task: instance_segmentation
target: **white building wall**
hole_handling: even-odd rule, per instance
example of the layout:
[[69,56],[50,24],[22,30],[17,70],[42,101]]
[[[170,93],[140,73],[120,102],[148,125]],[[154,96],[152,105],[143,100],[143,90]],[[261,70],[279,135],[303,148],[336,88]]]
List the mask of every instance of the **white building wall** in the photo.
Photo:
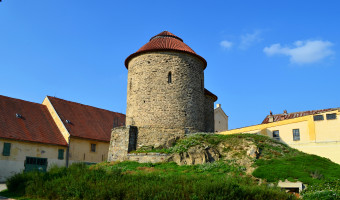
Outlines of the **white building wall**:
[[214,126],[215,132],[227,131],[228,129],[228,117],[224,112],[221,107],[221,104],[217,104],[217,106],[214,111],[214,121],[215,125]]

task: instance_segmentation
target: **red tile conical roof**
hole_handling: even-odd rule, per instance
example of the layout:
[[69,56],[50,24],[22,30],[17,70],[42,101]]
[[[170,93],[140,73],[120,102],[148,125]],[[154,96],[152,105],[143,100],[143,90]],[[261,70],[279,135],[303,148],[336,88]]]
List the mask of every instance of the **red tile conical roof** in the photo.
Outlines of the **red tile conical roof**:
[[142,53],[156,51],[169,51],[167,50],[185,52],[193,55],[197,57],[203,61],[204,65],[204,69],[206,68],[207,64],[206,60],[202,57],[195,53],[189,46],[184,43],[182,39],[175,35],[167,31],[163,31],[150,39],[150,41],[143,46],[136,52],[132,54],[126,58],[125,63],[126,68],[128,68],[128,64],[130,60],[134,57],[139,55]]

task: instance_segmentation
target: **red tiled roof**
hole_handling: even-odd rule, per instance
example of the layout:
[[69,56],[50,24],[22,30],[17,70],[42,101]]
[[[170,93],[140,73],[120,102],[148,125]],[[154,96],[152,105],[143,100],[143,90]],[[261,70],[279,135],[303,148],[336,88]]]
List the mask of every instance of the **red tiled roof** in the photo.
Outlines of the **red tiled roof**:
[[[281,114],[277,114],[273,115],[273,122],[282,121],[282,120],[291,119],[304,116],[317,114],[325,112],[337,110],[339,108],[331,108],[329,109],[314,110],[308,111],[296,112],[290,113],[284,114],[286,113]],[[267,115],[265,119],[263,120],[262,124],[270,123],[269,120],[269,116],[271,115]]]
[[[18,140],[34,142],[51,144],[67,146],[67,143],[57,127],[45,105],[39,104],[18,99],[16,99],[0,95],[0,137],[2,138]],[[16,117],[16,114],[20,114],[22,117],[20,118]]]
[[136,56],[142,53],[156,51],[168,51],[166,50],[185,52],[193,55],[197,57],[204,62],[204,69],[206,68],[207,64],[206,60],[202,57],[195,53],[189,46],[184,43],[182,39],[171,33],[167,31],[163,31],[150,39],[150,41],[143,46],[136,52],[132,54],[126,58],[125,63],[126,68],[128,68],[128,64],[131,59]]
[[204,94],[208,96],[211,96],[214,100],[214,102],[217,101],[218,97],[214,94],[208,90],[206,89],[204,89]]
[[[125,115],[123,114],[110,111],[94,107],[57,98],[48,96],[48,98],[62,121],[67,129],[71,136],[76,137],[110,142],[111,130],[113,127],[125,125]],[[67,124],[66,120],[71,121]]]

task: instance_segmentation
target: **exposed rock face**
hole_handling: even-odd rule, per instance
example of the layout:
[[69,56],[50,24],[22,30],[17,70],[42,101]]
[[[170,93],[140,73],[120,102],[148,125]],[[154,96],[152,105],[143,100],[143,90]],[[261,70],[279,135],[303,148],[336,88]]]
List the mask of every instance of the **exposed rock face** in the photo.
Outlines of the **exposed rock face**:
[[205,163],[212,162],[219,160],[221,156],[219,152],[216,149],[208,147],[207,148],[203,148],[199,146],[197,146],[190,148],[187,152],[179,153],[175,153],[169,160],[169,161],[173,161],[177,163],[179,165],[190,165],[201,164]]
[[254,142],[247,140],[242,140],[236,145],[232,145],[227,142],[222,142],[217,145],[206,144],[204,143],[194,146],[190,147],[186,152],[178,153],[174,153],[168,160],[169,162],[172,161],[176,162],[179,165],[191,165],[200,164],[222,160],[230,162],[231,161],[236,164],[242,166],[246,167],[246,173],[251,174],[254,170],[253,163],[258,157],[260,153],[259,149]]
[[259,154],[259,150],[255,145],[251,145],[248,149],[247,152],[247,156],[251,157],[252,158],[257,158]]

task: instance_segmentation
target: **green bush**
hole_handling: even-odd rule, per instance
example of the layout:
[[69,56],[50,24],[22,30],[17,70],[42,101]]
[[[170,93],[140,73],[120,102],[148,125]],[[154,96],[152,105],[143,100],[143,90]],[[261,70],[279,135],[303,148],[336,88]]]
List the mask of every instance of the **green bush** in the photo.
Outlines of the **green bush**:
[[339,200],[340,198],[340,192],[338,191],[332,191],[326,190],[324,191],[320,191],[307,193],[303,195],[303,199],[306,200]]
[[310,184],[311,185],[316,184],[325,180],[332,180],[340,178],[340,165],[332,162],[328,159],[313,155],[304,154],[304,155],[276,159],[266,160],[261,159],[256,161],[256,164],[258,167],[253,173],[254,176],[260,178],[265,179],[270,182],[275,182],[279,180],[291,179],[292,180],[298,180],[306,184]]
[[29,176],[31,175],[27,173],[27,174],[22,173],[20,174],[16,174],[8,179],[7,178],[6,184],[9,191],[17,193],[17,194],[21,195],[25,194],[25,189],[27,185],[27,183],[32,177]]

